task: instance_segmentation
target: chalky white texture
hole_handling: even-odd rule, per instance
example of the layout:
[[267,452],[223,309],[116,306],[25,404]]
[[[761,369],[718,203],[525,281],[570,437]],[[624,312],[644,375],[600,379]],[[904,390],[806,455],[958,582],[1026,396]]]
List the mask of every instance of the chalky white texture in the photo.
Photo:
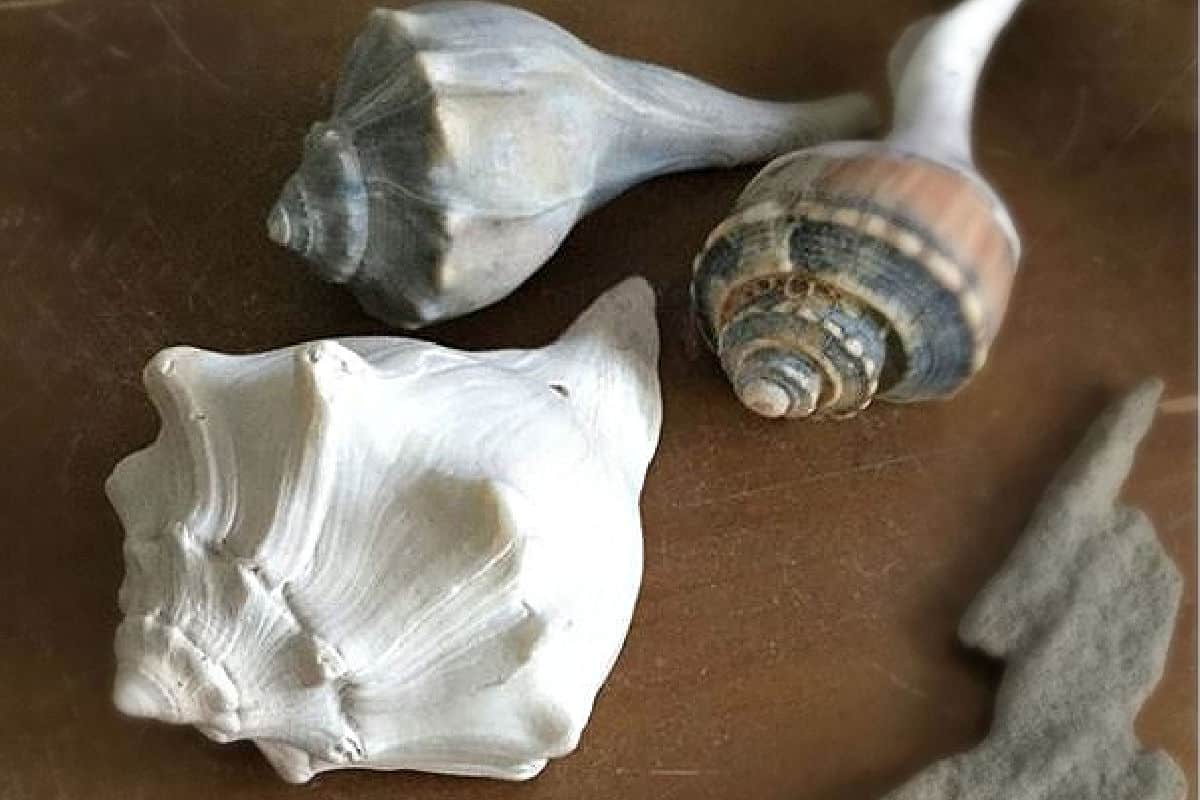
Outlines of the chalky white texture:
[[643,279],[630,279],[606,293],[553,344],[540,350],[467,353],[403,338],[348,338],[235,357],[180,346],[159,353],[146,368],[145,383],[163,423],[155,443],[120,462],[106,486],[127,533],[114,701],[126,714],[194,725],[214,740],[252,739],[284,778],[298,783],[335,767],[406,769],[512,779],[526,779],[574,748],[627,631],[640,581],[642,553],[638,500],[646,469],[656,447],[661,417],[653,291]]

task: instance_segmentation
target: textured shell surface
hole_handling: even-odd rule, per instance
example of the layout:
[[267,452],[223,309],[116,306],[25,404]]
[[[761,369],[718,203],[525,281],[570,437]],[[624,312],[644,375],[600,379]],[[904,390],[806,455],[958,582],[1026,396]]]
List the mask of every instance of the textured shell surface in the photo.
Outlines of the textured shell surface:
[[1149,378],[1100,416],[1046,490],[1008,559],[970,605],[959,626],[960,642],[1005,663],[987,736],[968,751],[946,757],[920,772],[883,800],[979,800],[986,798],[1121,800],[1181,800],[1188,796],[1186,775],[1166,752],[1146,746],[1138,738],[1135,721],[1164,672],[1186,582],[1146,513],[1120,500],[1120,489],[1134,464],[1136,449],[1153,424],[1163,389],[1162,381]]
[[697,320],[744,404],[765,417],[853,416],[877,398],[903,402],[950,397],[983,366],[1004,314],[1020,257],[1020,242],[1005,205],[972,165],[969,142],[970,118],[979,74],[992,43],[1019,3],[1010,0],[967,0],[941,16],[912,26],[893,50],[891,61],[897,118],[891,135],[882,142],[836,142],[807,147],[774,160],[745,188],[731,215],[712,232],[694,266],[692,293]]
[[353,338],[320,342],[236,357],[181,347],[163,351],[148,364],[144,381],[163,422],[157,440],[119,463],[105,487],[126,531],[114,703],[127,714],[195,726],[214,740],[252,739],[284,778],[298,782],[335,767],[406,769],[511,779],[527,779],[575,746],[628,629],[641,575],[640,489],[656,446],[661,418],[653,292],[643,279],[631,279],[604,294],[556,343],[540,350],[467,353],[402,338]]
[[285,185],[267,223],[271,238],[303,255],[328,280],[348,284],[368,312],[396,326],[415,327],[475,310],[505,297],[550,258],[580,216],[641,180],[666,172],[763,160],[804,145],[863,132],[875,123],[874,105],[858,94],[809,103],[779,103],[744,99],[671,70],[603,54],[546,19],[516,8],[480,2],[452,2],[374,11],[353,45],[340,77],[331,118],[314,126],[306,139],[302,164]]

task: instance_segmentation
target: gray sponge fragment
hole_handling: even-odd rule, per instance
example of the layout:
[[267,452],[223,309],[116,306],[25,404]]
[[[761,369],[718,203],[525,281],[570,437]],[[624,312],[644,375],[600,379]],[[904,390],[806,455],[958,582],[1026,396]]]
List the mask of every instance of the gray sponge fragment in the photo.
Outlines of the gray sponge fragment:
[[1146,516],[1138,509],[1116,504],[1116,495],[1129,472],[1136,448],[1152,424],[1163,385],[1159,380],[1145,382],[1101,416],[1050,485],[1015,551],[970,607],[958,631],[962,641],[1006,662],[990,733],[976,749],[933,764],[885,800],[1179,800],[1187,789],[1180,768],[1165,753],[1144,751],[1134,732],[1134,720],[1162,673],[1180,602],[1182,579]]

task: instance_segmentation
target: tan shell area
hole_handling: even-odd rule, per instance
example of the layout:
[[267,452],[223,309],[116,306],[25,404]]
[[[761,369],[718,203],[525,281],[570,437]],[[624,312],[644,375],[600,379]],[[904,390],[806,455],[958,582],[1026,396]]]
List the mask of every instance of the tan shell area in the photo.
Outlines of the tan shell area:
[[[889,239],[902,250],[924,248],[916,240],[925,237],[941,246],[950,260],[928,248],[914,254],[942,284],[959,294],[964,285],[960,269],[972,270],[977,282],[978,309],[964,308],[970,318],[977,310],[986,322],[980,338],[985,345],[995,338],[1008,300],[1017,265],[1017,253],[1001,220],[1006,213],[976,180],[943,165],[922,158],[883,150],[841,155],[812,151],[797,153],[766,169],[738,201],[741,208],[772,195],[777,199],[779,186],[788,186],[791,202],[814,200],[838,201],[836,205],[873,207],[893,219],[904,221],[925,235],[913,238],[875,214],[863,213],[855,224],[874,237]],[[964,305],[975,302],[963,295]]]

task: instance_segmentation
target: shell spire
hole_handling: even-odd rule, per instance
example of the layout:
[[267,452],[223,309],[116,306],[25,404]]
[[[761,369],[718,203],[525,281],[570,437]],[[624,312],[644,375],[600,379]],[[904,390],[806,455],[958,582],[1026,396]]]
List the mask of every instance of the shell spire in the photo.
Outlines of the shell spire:
[[662,415],[657,373],[659,336],[654,317],[655,295],[649,283],[641,277],[624,281],[596,301],[549,348],[516,358],[517,367],[537,376],[581,417],[608,432],[604,446],[612,446],[612,459],[622,463],[632,478],[640,483],[649,454],[645,452],[646,442],[656,441]]
[[1020,242],[1006,207],[973,166],[970,142],[971,120],[979,78],[995,40],[1019,5],[1019,0],[966,0],[947,12],[909,27],[888,60],[897,108],[891,135],[881,142],[836,142],[802,149],[772,161],[744,190],[732,214],[712,232],[695,264],[692,289],[694,307],[703,330],[743,404],[765,417],[853,416],[877,398],[900,402],[949,397],[982,367],[1003,318],[1020,254]]
[[303,256],[323,279],[348,285],[369,313],[389,323],[410,329],[465,314],[504,298],[546,262],[581,216],[639,182],[669,172],[758,161],[820,141],[863,133],[877,123],[874,105],[860,93],[806,103],[767,102],[740,97],[674,71],[601,53],[551,22],[521,9],[481,2],[423,4],[403,11],[376,9],[353,44],[340,77],[331,118],[314,125],[305,140],[302,163],[285,184],[267,222],[270,238]]
[[256,355],[234,356],[181,347],[158,354],[145,371],[146,386],[163,420],[156,442],[119,463],[105,487],[127,533],[113,702],[124,714],[195,726],[214,740],[252,739],[284,778],[300,783],[325,770],[357,766],[525,780],[575,747],[628,628],[641,576],[640,490],[658,439],[661,416],[653,293],[643,279],[632,279],[607,292],[557,342],[539,350],[466,353],[402,338],[352,338],[317,342]]

